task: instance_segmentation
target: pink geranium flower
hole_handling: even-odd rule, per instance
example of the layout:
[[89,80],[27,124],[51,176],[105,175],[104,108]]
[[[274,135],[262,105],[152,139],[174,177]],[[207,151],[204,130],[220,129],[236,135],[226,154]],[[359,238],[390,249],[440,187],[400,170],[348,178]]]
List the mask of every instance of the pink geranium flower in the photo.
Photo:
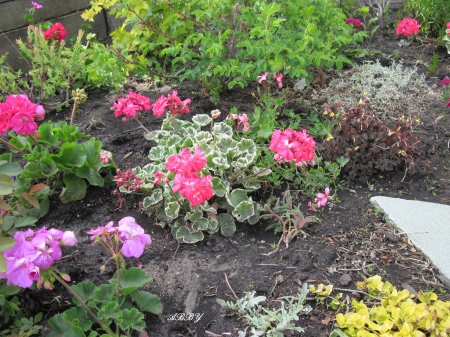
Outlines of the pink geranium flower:
[[31,2],[33,7],[37,9],[39,9],[43,7],[43,6],[36,2],[33,1]]
[[362,21],[358,19],[354,18],[349,18],[345,20],[345,21],[346,24],[350,24],[358,28],[362,28]]
[[243,114],[239,116],[238,128],[242,126],[243,132],[247,132],[249,130],[250,126],[248,120],[249,120],[246,114]]
[[150,245],[152,242],[150,235],[144,233],[144,229],[138,225],[133,217],[125,217],[118,222],[118,236],[121,241],[123,245],[121,249],[122,254],[127,257],[132,257],[139,258],[142,254],[146,245]]
[[200,178],[197,176],[187,177],[181,174],[176,174],[173,181],[174,182],[173,189],[172,187],[173,192],[178,192],[190,202],[192,206],[198,206],[211,199],[215,191],[211,188],[210,183],[212,179],[212,175],[207,175]]
[[35,133],[38,127],[37,123],[34,120],[34,116],[29,114],[26,112],[18,112],[11,118],[10,123],[11,126],[13,131],[21,135],[30,135]]
[[420,30],[421,25],[418,24],[417,20],[408,18],[405,18],[399,22],[396,29],[396,34],[399,35],[409,36],[411,35],[418,34]]
[[296,131],[287,128],[284,132],[277,130],[273,132],[269,147],[270,150],[276,152],[274,159],[277,161],[284,161],[288,162],[295,161],[296,166],[301,166],[309,162],[314,163],[315,151],[315,140],[307,134],[306,130]]
[[283,85],[282,83],[282,79],[283,77],[282,73],[278,73],[280,74],[274,74],[273,77],[275,78],[278,83],[279,88],[281,89]]
[[[446,26],[449,31],[450,29],[450,22],[446,23]],[[450,34],[450,31],[447,33]]]
[[331,200],[331,198],[329,195],[330,192],[328,187],[326,188],[325,189],[325,193],[317,193],[315,200],[316,203],[318,208],[323,207],[325,206],[328,200]]
[[104,164],[108,164],[109,160],[113,159],[112,158],[112,153],[108,151],[105,150],[100,152],[100,159]]
[[443,86],[441,85],[449,85],[450,83],[450,78],[446,77],[437,85]]
[[262,82],[267,80],[267,76],[269,75],[269,72],[264,72],[266,73],[261,74],[263,75],[257,76],[258,83],[261,84]]
[[116,181],[118,187],[122,187],[128,191],[131,191],[140,190],[140,186],[142,183],[142,179],[136,176],[136,174],[130,169],[124,172],[119,169],[116,170],[116,175],[114,181]]
[[64,38],[66,37],[67,33],[66,29],[64,27],[61,23],[57,22],[52,25],[48,30],[43,31],[45,40],[49,40],[54,39],[61,43]]
[[193,155],[187,147],[182,149],[181,153],[176,155],[172,155],[168,157],[166,165],[166,169],[171,172],[181,174],[185,176],[196,176],[195,172],[199,172],[206,166],[207,162],[205,155],[198,146],[196,146]]

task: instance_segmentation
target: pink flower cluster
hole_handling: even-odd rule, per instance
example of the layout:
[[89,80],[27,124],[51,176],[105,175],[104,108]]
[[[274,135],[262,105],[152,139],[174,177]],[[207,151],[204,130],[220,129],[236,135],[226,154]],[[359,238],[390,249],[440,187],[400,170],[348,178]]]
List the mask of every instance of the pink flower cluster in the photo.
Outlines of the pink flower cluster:
[[33,1],[31,2],[33,7],[37,9],[39,9],[43,7],[43,6],[36,2]]
[[287,162],[295,161],[296,166],[301,166],[311,161],[314,165],[315,151],[315,145],[316,143],[311,136],[309,136],[305,129],[301,131],[295,131],[287,128],[284,132],[280,130],[276,130],[273,132],[269,147],[270,150],[276,152],[274,158],[277,162],[283,160]]
[[345,20],[345,23],[348,24],[352,25],[358,28],[363,28],[362,25],[363,24],[361,20],[354,18],[349,18]]
[[242,128],[243,132],[247,132],[250,128],[250,126],[248,120],[248,116],[245,114],[240,115],[238,114],[230,114],[227,116],[227,120],[230,120],[237,121],[237,126],[236,128],[238,132],[239,132]]
[[[446,77],[437,85],[443,86],[441,85],[450,85],[450,78]],[[447,107],[450,107],[450,96],[447,104]],[[450,25],[450,22],[449,23]]]
[[[278,82],[278,87],[281,89],[283,86],[282,82],[283,74],[281,73],[277,73],[279,74],[273,74],[273,78]],[[258,83],[260,84],[264,81],[267,81],[267,77],[270,73],[268,72],[266,72],[259,76],[257,76]]]
[[91,235],[90,239],[105,243],[110,242],[115,242],[115,235],[122,244],[121,253],[125,256],[138,258],[143,254],[145,246],[151,244],[152,242],[150,235],[144,233],[144,229],[139,225],[138,225],[133,217],[125,217],[118,222],[118,227],[114,227],[114,222],[112,221],[105,225],[89,231],[86,233]]
[[[15,232],[14,237],[16,242],[14,246],[3,254],[6,260],[7,270],[5,273],[0,273],[0,278],[5,278],[8,285],[12,284],[24,288],[30,287],[34,281],[38,281],[39,285],[44,284],[45,289],[52,289],[51,283],[41,277],[41,271],[49,269],[56,260],[60,260],[62,256],[61,246],[73,246],[78,242],[72,231],[63,231],[55,229],[47,229],[44,227],[35,232],[30,229],[24,232]],[[64,274],[65,280],[70,280],[69,276]]]
[[398,24],[396,30],[396,34],[399,35],[409,36],[411,35],[418,34],[420,30],[421,25],[418,24],[417,20],[408,18],[403,18]]
[[43,31],[44,36],[45,40],[57,39],[57,41],[61,43],[64,38],[66,37],[67,33],[66,29],[64,27],[61,23],[57,22],[52,25],[48,30]]
[[116,175],[114,181],[116,181],[118,187],[122,187],[122,186],[128,191],[133,191],[140,190],[140,185],[142,185],[142,179],[136,176],[132,169],[128,169],[128,170],[124,172],[119,169],[116,170]]
[[125,117],[121,118],[124,123],[127,119],[127,118],[131,118],[136,117],[136,113],[139,111],[147,111],[151,109],[150,98],[144,96],[134,92],[130,91],[128,95],[124,98],[119,98],[117,103],[114,103],[113,107],[114,111],[114,116],[117,117],[124,115]]
[[183,101],[178,96],[177,90],[172,92],[174,93],[168,95],[167,97],[163,96],[157,99],[153,105],[153,115],[160,117],[166,112],[170,113],[172,115],[182,115],[190,112],[188,105],[191,103],[191,99],[187,99]]
[[[193,153],[191,153],[187,147],[183,149],[180,154],[169,156],[166,165],[166,169],[171,172],[175,173],[174,182],[172,189],[173,192],[179,192],[181,196],[185,197],[193,206],[197,206],[212,198],[214,191],[211,187],[210,183],[212,179],[212,175],[203,175],[199,178],[198,173],[207,165],[207,161],[205,155],[197,145]],[[162,176],[162,172],[157,172],[155,175],[155,182],[159,182]]]
[[38,127],[38,126],[35,120],[43,120],[45,115],[45,111],[42,105],[35,104],[30,101],[26,95],[22,94],[23,95],[9,95],[3,103],[0,103],[0,135],[11,129],[15,132],[21,135],[30,135],[35,133]]
[[323,207],[326,205],[328,200],[332,200],[332,197],[328,194],[330,194],[329,187],[325,188],[325,193],[317,193],[316,197],[314,201],[316,204],[313,205],[310,200],[309,204],[308,202],[309,211],[314,211],[318,208]]

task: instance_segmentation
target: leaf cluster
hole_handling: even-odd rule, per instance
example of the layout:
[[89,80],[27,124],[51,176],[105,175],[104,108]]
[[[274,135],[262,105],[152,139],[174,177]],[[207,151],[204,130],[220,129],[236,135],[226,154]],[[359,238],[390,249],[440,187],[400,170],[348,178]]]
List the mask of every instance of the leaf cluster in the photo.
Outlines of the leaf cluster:
[[111,167],[104,165],[100,158],[102,143],[94,138],[81,142],[79,141],[89,136],[79,132],[78,127],[62,122],[54,123],[49,121],[40,125],[37,131],[41,137],[37,139],[27,136],[21,136],[10,131],[11,143],[19,149],[28,152],[22,156],[27,162],[20,176],[21,178],[45,180],[52,188],[63,187],[59,198],[64,203],[84,198],[88,184],[103,187]]
[[[138,289],[153,281],[141,268],[120,269],[119,295],[116,293],[117,285],[117,271],[108,284],[104,284],[97,286],[93,283],[89,281],[84,281],[71,287],[105,326],[118,326],[127,336],[131,336],[131,331],[136,330],[140,332],[146,327],[143,312],[158,314],[162,314],[162,306],[158,297],[152,293],[140,290]],[[75,306],[62,313],[56,315],[49,319],[45,326],[51,330],[45,335],[51,337],[67,336],[91,337],[100,336],[110,336],[100,333],[92,319],[81,305],[79,301],[74,298],[74,302]],[[119,333],[111,337],[118,337]],[[88,332],[87,336],[84,332]]]
[[237,85],[243,88],[260,73],[267,71],[274,73],[280,72],[293,78],[304,77],[311,80],[310,66],[342,68],[344,63],[352,62],[338,50],[342,47],[360,41],[366,36],[365,32],[355,32],[344,22],[346,17],[333,1],[298,0],[281,3],[266,0],[262,1],[253,0],[249,1],[217,0],[210,1],[192,0],[182,2],[141,0],[93,0],[91,8],[83,13],[82,17],[86,20],[92,20],[103,9],[111,9],[110,13],[123,20],[123,25],[111,33],[114,47],[125,58],[131,58],[136,66],[136,71],[145,71],[150,68],[165,72],[170,71],[178,75],[183,79],[201,80],[207,87],[210,83],[215,91],[219,85],[224,88],[232,88]]
[[[255,296],[255,292],[247,292],[243,298],[237,299],[235,303],[218,299],[217,301],[223,309],[228,309],[234,312],[241,318],[247,318],[251,327],[250,336],[263,336],[280,337],[284,336],[282,331],[289,330],[303,332],[304,329],[295,325],[292,321],[298,321],[300,315],[309,313],[313,308],[304,304],[308,290],[306,282],[294,297],[289,298],[285,297],[279,308],[269,308],[259,304],[267,299],[265,296]],[[244,331],[238,331],[239,336],[246,336],[247,327]]]
[[382,281],[380,276],[376,275],[358,283],[358,288],[368,292],[371,300],[376,302],[372,307],[368,307],[362,300],[359,302],[353,299],[352,304],[353,311],[343,314],[339,313],[336,317],[337,324],[348,337],[359,336],[376,337],[374,336],[397,337],[406,336],[421,337],[430,336],[435,337],[448,335],[450,331],[450,301],[440,301],[434,292],[419,292],[417,299],[405,289],[400,291],[395,288],[391,283]]
[[[203,232],[214,233],[220,230],[223,235],[230,236],[235,232],[236,228],[235,220],[255,224],[259,218],[259,213],[256,202],[248,194],[257,190],[261,187],[261,177],[270,173],[270,169],[264,169],[257,166],[259,152],[253,140],[243,138],[239,140],[234,140],[232,128],[224,122],[212,123],[212,119],[208,115],[201,114],[193,117],[192,122],[168,118],[163,122],[161,130],[155,131],[147,135],[147,139],[158,143],[148,152],[151,163],[143,167],[137,167],[133,170],[143,181],[141,189],[152,193],[143,200],[143,207],[149,211],[154,212],[159,219],[170,226],[173,235],[179,242],[192,243],[203,240]],[[157,171],[165,171],[165,165],[169,156],[178,154],[183,148],[189,148],[192,152],[196,145],[206,155],[207,165],[201,172],[206,175],[213,174],[211,185],[215,195],[210,201],[195,207],[177,193],[173,194],[172,189],[172,182],[167,184],[153,185],[154,175]],[[211,123],[211,128],[208,132],[201,129]],[[169,181],[174,177],[174,173],[168,173]]]
[[342,156],[350,160],[343,170],[353,180],[362,180],[367,179],[378,172],[391,171],[395,168],[403,166],[406,172],[415,173],[416,160],[424,154],[423,150],[417,146],[419,142],[413,133],[412,124],[400,117],[390,129],[383,121],[374,114],[370,113],[368,103],[361,101],[358,105],[340,113],[337,124],[332,133],[332,138],[318,146],[324,159],[333,161]]

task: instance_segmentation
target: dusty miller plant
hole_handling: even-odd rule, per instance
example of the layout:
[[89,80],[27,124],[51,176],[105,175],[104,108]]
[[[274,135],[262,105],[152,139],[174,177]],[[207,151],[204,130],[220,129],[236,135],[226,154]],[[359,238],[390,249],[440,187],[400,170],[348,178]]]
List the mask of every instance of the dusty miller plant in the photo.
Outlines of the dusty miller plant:
[[[142,206],[146,211],[155,213],[158,219],[169,225],[174,236],[181,243],[193,243],[203,240],[204,236],[203,232],[214,233],[220,230],[223,235],[228,236],[232,235],[236,229],[235,220],[255,224],[260,218],[257,204],[248,194],[259,189],[261,176],[267,175],[271,172],[270,168],[261,168],[256,165],[259,152],[253,140],[244,138],[236,141],[233,137],[233,128],[224,122],[213,123],[213,119],[207,115],[201,114],[193,117],[192,122],[169,118],[165,119],[160,130],[147,134],[146,138],[158,144],[150,150],[149,157],[151,163],[143,167],[137,167],[133,170],[143,182],[140,187],[142,191],[151,193],[143,201]],[[206,155],[207,165],[201,172],[203,176],[212,173],[211,186],[215,194],[212,199],[207,202],[194,206],[187,200],[172,191],[173,185],[171,181],[175,174],[169,172],[165,183],[155,185],[155,172],[166,171],[165,166],[169,156],[178,154],[183,148],[198,148]],[[208,132],[201,129],[211,123],[211,128]]]
[[[282,337],[285,330],[291,330],[301,332],[305,330],[301,327],[296,327],[293,321],[299,321],[299,315],[304,314],[308,314],[312,309],[309,305],[303,305],[309,290],[306,282],[294,298],[285,297],[279,308],[272,309],[259,304],[267,299],[265,296],[255,296],[255,292],[246,292],[244,297],[236,300],[236,302],[225,301],[220,299],[216,300],[224,309],[229,309],[237,314],[241,318],[246,318],[251,328],[250,332],[250,336]],[[247,327],[244,331],[238,331],[240,337],[246,336]]]

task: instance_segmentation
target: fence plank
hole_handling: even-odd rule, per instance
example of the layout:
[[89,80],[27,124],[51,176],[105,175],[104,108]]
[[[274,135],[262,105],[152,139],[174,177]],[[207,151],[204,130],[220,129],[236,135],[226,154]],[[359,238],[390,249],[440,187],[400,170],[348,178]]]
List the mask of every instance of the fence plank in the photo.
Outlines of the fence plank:
[[[21,69],[25,72],[30,68],[24,60],[19,58],[19,52],[14,48],[18,46],[14,43],[18,39],[22,39],[24,42],[27,38],[27,28],[22,28],[8,33],[4,35],[0,35],[0,55],[2,55],[6,52],[8,52],[7,62],[14,70]],[[79,13],[75,13],[58,19],[58,22],[61,22],[68,32],[66,39],[66,44],[71,37],[77,35],[81,25],[86,23],[81,17]],[[107,39],[106,24],[105,19],[103,15],[98,15],[94,18],[94,22],[90,22],[92,29],[90,32],[95,33],[98,40],[103,41]],[[7,38],[15,45],[13,47]]]
[[[54,0],[37,0],[37,2],[44,7],[36,10],[34,16],[35,22],[38,23],[49,20],[53,21],[53,19],[72,13],[83,10],[90,7],[90,0],[72,0],[68,1]],[[0,27],[4,32],[28,26],[28,23],[22,18],[32,6],[30,0],[17,0],[0,4]]]

